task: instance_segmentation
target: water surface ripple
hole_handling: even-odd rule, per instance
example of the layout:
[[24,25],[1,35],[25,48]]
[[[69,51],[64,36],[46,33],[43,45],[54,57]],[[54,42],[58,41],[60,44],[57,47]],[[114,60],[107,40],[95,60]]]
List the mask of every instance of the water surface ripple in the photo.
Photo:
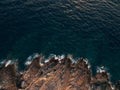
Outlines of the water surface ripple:
[[10,57],[19,58],[21,63],[30,55],[37,52],[40,53],[48,54],[48,55],[52,53],[59,54],[63,54],[70,53],[74,55],[76,57],[80,56],[85,57],[89,59],[94,69],[93,68],[93,72],[97,65],[102,65],[106,66],[112,75],[113,79],[120,79],[120,75],[119,71],[120,67],[119,65],[120,63],[119,58],[120,60],[120,0],[0,0],[0,52],[0,57],[3,58],[7,58],[5,57],[12,58]]

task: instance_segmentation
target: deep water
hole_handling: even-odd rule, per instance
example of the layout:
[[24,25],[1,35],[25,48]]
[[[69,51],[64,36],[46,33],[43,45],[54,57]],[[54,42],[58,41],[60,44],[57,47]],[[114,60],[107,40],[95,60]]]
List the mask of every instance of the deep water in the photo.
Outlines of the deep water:
[[120,0],[0,0],[0,54],[1,60],[5,58],[11,59],[12,58],[19,58],[19,62],[22,64],[28,56],[34,53],[42,53],[46,55],[48,55],[52,53],[57,54],[65,54],[69,53],[74,55],[74,57],[83,57],[88,58],[92,66],[94,71],[97,65],[98,66],[103,65],[107,67],[109,72],[110,72],[113,80],[120,79]]

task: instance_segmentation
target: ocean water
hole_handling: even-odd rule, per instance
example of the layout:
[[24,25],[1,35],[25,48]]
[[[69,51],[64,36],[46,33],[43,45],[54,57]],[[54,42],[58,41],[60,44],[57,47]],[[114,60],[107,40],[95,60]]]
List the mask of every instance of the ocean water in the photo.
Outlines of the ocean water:
[[0,0],[0,55],[1,61],[5,58],[12,59],[17,57],[22,68],[22,65],[25,61],[28,56],[34,53],[42,53],[46,55],[53,54],[72,54],[75,58],[79,57],[83,57],[88,58],[89,62],[90,62],[93,69],[93,71],[95,71],[97,66],[99,66],[104,65],[111,74],[111,77],[113,80],[120,79],[120,0]]

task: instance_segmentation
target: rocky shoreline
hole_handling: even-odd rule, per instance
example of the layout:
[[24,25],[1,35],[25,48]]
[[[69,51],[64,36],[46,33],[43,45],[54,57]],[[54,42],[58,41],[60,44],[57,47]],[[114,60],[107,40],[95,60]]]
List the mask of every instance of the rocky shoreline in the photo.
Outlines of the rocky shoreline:
[[45,60],[44,62],[42,61],[43,57],[41,54],[39,54],[29,59],[33,59],[26,62],[26,66],[25,70],[21,71],[18,71],[16,62],[7,61],[3,62],[0,68],[0,90],[120,90],[120,80],[116,81],[113,85],[109,78],[109,74],[103,67],[99,67],[97,70],[95,75],[93,75],[89,64],[87,59],[81,58],[80,58],[76,61],[73,60],[71,55],[69,55],[63,56],[65,55],[58,56],[54,55]]

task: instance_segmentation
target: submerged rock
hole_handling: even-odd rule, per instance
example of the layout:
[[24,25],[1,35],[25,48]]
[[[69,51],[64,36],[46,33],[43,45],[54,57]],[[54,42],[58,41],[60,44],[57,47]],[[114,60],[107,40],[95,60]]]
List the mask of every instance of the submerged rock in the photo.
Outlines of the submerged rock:
[[25,64],[27,65],[25,70],[17,72],[16,66],[15,64],[17,63],[10,63],[6,65],[6,62],[5,62],[1,65],[0,72],[0,90],[120,90],[120,81],[118,81],[114,84],[116,85],[112,85],[109,79],[109,74],[107,73],[108,72],[102,69],[104,68],[99,68],[94,76],[92,74],[91,70],[89,66],[90,66],[87,60],[82,58],[78,59],[77,61],[73,62],[73,60],[69,55],[62,58],[59,58],[63,56],[60,56],[58,57],[55,55],[45,60],[47,61],[41,62],[42,58],[42,55],[38,55],[30,61],[30,63]]

